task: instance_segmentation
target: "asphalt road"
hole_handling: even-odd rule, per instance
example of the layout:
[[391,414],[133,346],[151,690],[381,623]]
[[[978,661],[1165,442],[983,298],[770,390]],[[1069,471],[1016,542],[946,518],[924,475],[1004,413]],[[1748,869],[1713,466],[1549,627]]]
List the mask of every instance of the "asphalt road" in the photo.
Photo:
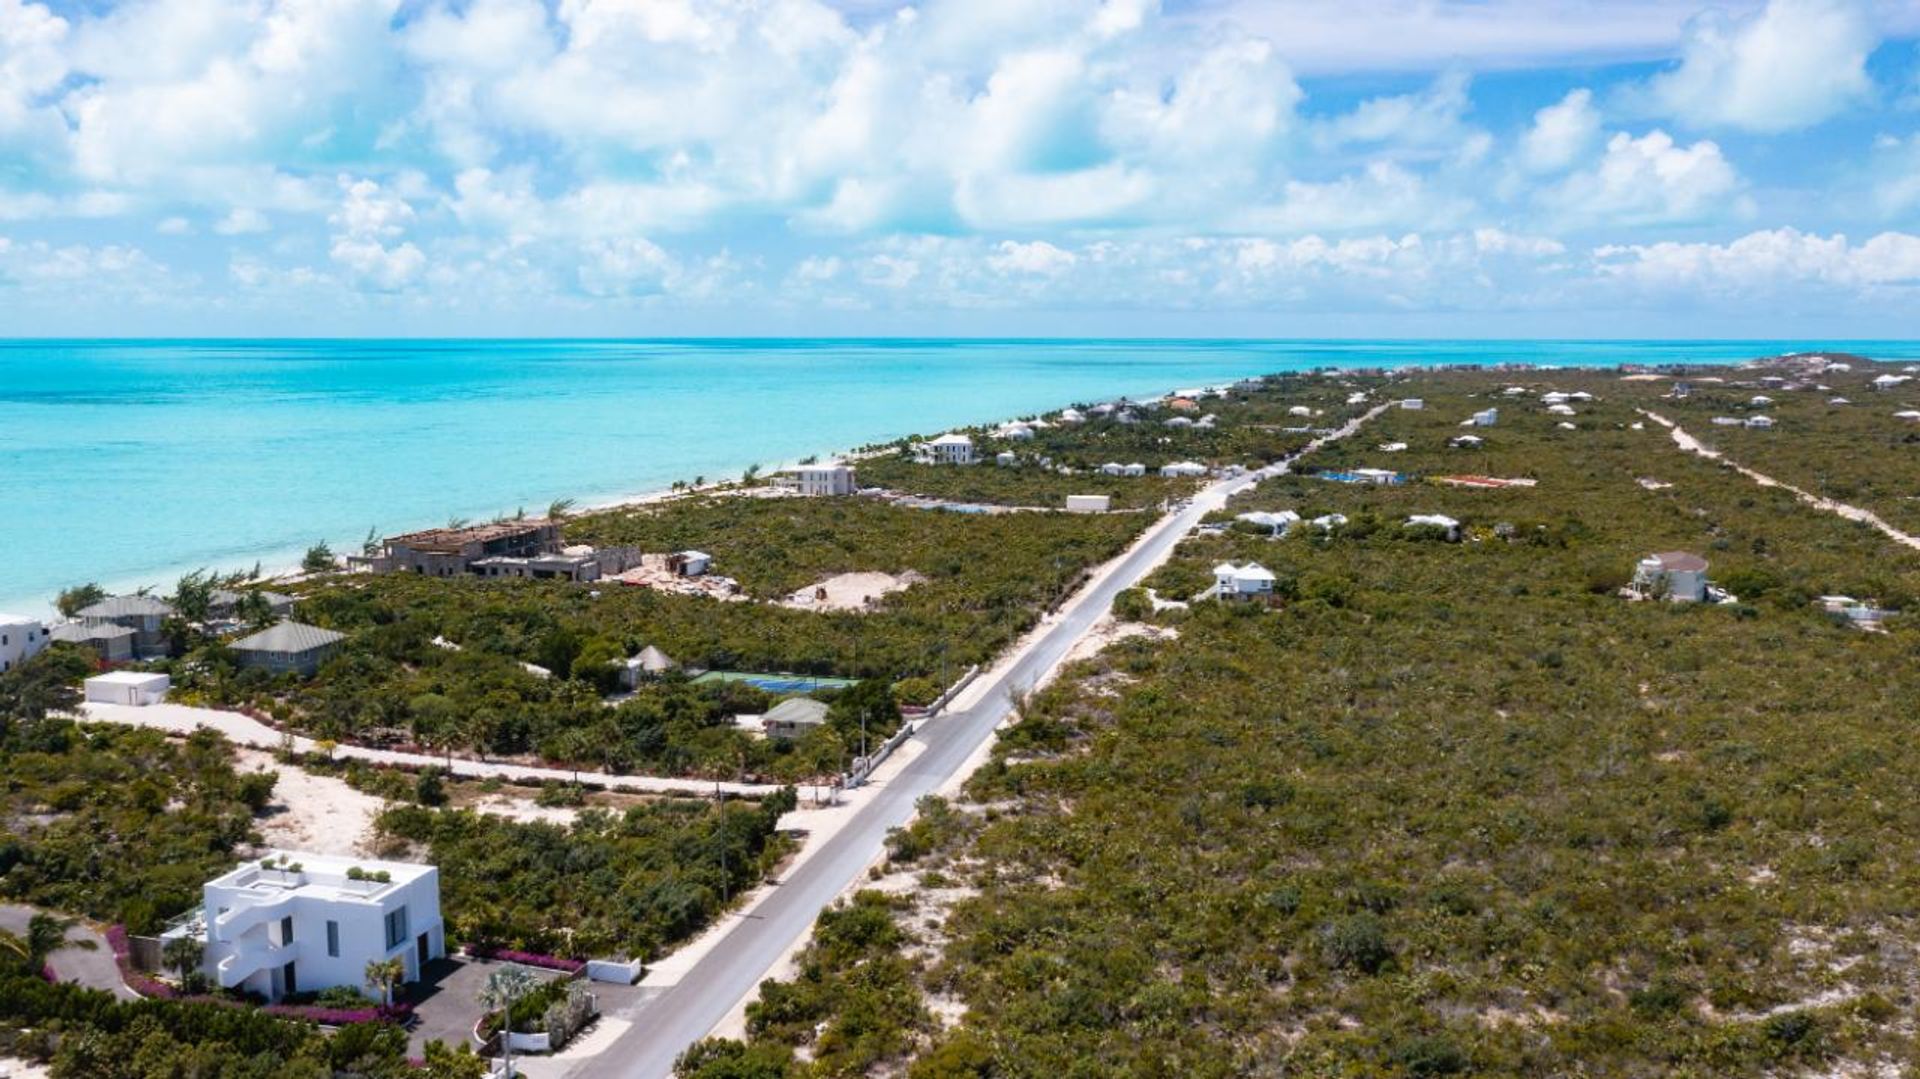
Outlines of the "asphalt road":
[[[1223,505],[1227,497],[1267,476],[1288,470],[1286,463],[1209,486],[1184,508],[1159,523],[1120,563],[1107,572],[1010,666],[999,673],[975,706],[931,720],[915,737],[925,748],[892,779],[877,785],[866,807],[774,889],[676,984],[642,1007],[618,1040],[567,1073],[573,1079],[658,1079],[670,1076],[674,1060],[687,1046],[703,1037],[761,982],[788,949],[810,931],[819,913],[855,880],[881,852],[887,830],[905,823],[919,798],[946,783],[1010,713],[1013,693],[1031,687],[1107,612],[1117,592],[1137,584],[1208,512]],[[1302,451],[1302,456],[1326,440],[1346,436],[1375,413],[1371,412]]]

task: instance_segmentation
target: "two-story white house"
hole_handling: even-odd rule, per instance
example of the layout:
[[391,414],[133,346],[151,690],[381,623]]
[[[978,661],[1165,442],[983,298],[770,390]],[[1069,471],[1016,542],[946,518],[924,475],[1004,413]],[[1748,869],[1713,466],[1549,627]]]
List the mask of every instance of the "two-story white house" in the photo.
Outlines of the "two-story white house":
[[274,1001],[294,992],[350,985],[373,997],[364,975],[370,961],[398,958],[404,963],[404,981],[417,981],[427,963],[446,954],[436,867],[426,865],[278,851],[261,860],[245,864],[203,885],[204,903],[199,922],[169,932],[204,933],[204,971],[223,988],[242,988]]
[[1214,593],[1217,598],[1225,600],[1245,600],[1272,596],[1276,579],[1273,573],[1258,563],[1252,562],[1237,566],[1230,562],[1223,562],[1214,568],[1215,584]]
[[791,485],[803,495],[812,496],[841,496],[853,494],[858,487],[854,468],[843,463],[800,465],[791,471]]
[[0,612],[0,673],[10,670],[19,663],[31,658],[46,647],[50,639],[48,630],[40,620]]
[[948,433],[920,444],[919,450],[924,459],[932,463],[962,465],[971,464],[975,459],[974,443],[970,437],[955,433]]

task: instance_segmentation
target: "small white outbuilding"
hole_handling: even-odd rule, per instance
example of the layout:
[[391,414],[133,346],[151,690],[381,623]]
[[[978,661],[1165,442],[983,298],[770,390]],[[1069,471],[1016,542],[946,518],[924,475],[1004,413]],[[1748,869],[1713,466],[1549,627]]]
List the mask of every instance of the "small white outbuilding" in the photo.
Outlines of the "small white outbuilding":
[[170,688],[170,676],[166,674],[131,671],[114,671],[88,678],[82,683],[86,702],[135,706],[145,706],[163,702]]
[[1104,513],[1110,509],[1111,496],[1102,494],[1083,494],[1079,495],[1067,495],[1065,501],[1066,512],[1081,513]]

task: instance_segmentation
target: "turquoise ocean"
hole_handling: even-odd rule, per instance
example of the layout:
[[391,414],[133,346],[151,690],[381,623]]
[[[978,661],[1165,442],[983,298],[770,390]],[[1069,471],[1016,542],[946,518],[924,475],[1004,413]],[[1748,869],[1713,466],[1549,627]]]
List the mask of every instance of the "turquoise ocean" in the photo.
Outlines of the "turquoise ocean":
[[1564,366],[1724,361],[1819,347],[1890,359],[1920,359],[1920,342],[844,340],[700,340],[676,341],[0,340],[0,521],[6,541],[0,565],[0,609],[40,615],[58,588],[92,579],[115,589],[151,585],[164,591],[187,569],[284,568],[315,540],[353,551],[371,528],[383,533],[543,507],[564,496],[585,505],[660,490],[677,480],[719,477],[876,441],[1122,395],[1143,395],[1255,374],[1313,368],[1519,362]]

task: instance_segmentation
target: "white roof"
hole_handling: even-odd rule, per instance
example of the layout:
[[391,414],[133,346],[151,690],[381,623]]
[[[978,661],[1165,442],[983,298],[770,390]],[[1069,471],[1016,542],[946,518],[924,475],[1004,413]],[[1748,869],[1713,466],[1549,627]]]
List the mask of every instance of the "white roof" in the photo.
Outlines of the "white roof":
[[[1920,419],[1920,411],[1910,410],[1904,410],[1893,413],[1894,418],[1911,419]],[[0,616],[0,621],[5,621],[7,616]]]
[[946,433],[930,441],[932,445],[972,445],[971,438],[965,435],[956,433]]
[[711,561],[712,557],[710,554],[697,550],[690,549],[678,552],[680,557],[690,560],[702,560]]
[[1236,581],[1272,581],[1276,579],[1273,573],[1257,563],[1249,563],[1248,565],[1235,571],[1233,575]]
[[1222,562],[1214,567],[1212,572],[1216,576],[1231,576],[1237,572],[1239,568],[1230,562]]
[[32,624],[36,625],[40,624],[40,619],[4,612],[0,612],[0,625],[19,625]]
[[[209,887],[256,889],[268,889],[277,893],[292,891],[338,899],[363,900],[392,888],[410,883],[435,872],[435,867],[424,864],[332,855],[304,851],[274,850],[261,859],[248,861],[208,883]],[[283,856],[288,865],[300,864],[299,884],[282,883],[280,874],[263,874],[261,865],[268,857],[278,864]],[[348,871],[357,867],[370,877],[383,871],[391,878],[386,883],[349,881]]]
[[121,670],[88,677],[85,681],[90,684],[117,685],[144,688],[167,684],[171,681],[168,674]]
[[1406,522],[1407,526],[1432,525],[1448,529],[1458,528],[1460,522],[1450,517],[1439,514],[1418,514],[1410,516]]
[[1331,513],[1313,519],[1312,523],[1322,528],[1330,528],[1347,523],[1347,516],[1337,513]]

